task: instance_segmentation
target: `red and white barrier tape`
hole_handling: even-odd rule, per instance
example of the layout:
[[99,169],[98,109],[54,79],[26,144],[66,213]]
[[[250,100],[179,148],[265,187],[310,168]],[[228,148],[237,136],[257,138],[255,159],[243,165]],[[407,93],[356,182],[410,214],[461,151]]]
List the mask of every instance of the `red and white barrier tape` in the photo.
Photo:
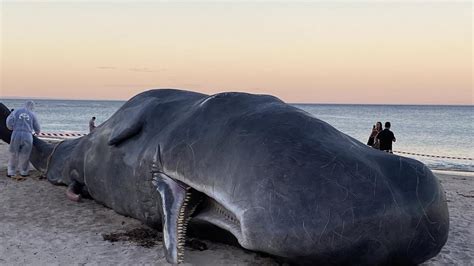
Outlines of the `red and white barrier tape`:
[[443,156],[435,155],[423,154],[415,153],[400,151],[392,151],[395,153],[404,154],[420,156],[424,157],[439,158],[446,159],[463,160],[474,160],[473,158],[465,157],[461,157]]
[[87,134],[81,133],[64,133],[46,132],[41,132],[38,136],[38,137],[43,138],[54,138],[61,139],[74,138],[78,138],[84,136],[88,135]]

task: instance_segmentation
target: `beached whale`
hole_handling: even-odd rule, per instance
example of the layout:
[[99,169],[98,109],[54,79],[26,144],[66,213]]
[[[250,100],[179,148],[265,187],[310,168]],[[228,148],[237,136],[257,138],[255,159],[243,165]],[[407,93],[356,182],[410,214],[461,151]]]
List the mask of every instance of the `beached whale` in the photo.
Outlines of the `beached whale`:
[[[209,223],[230,232],[243,248],[263,252],[298,263],[341,264],[380,264],[421,263],[436,255],[447,241],[449,222],[448,211],[443,189],[437,179],[427,167],[418,161],[378,151],[340,132],[328,124],[299,109],[289,105],[272,96],[241,93],[222,93],[209,96],[194,92],[169,89],[159,89],[144,92],[130,99],[109,119],[87,136],[53,145],[35,138],[31,161],[38,170],[45,172],[50,182],[68,185],[68,198],[78,199],[80,194],[88,194],[95,200],[123,215],[130,216],[163,230],[165,255],[169,263],[183,262],[185,236],[188,223]],[[8,143],[10,134],[2,123],[0,127],[0,136]],[[10,111],[1,104],[0,114],[3,122]]]

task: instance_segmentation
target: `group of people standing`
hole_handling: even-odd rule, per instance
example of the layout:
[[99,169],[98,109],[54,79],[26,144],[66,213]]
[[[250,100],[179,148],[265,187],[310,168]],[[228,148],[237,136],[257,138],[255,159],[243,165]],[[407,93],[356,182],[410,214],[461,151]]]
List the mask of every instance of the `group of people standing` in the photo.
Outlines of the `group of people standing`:
[[382,123],[377,121],[376,125],[373,126],[371,134],[369,137],[367,144],[368,145],[374,148],[391,153],[393,153],[392,148],[392,143],[397,141],[394,135],[394,133],[390,130],[391,126],[391,122],[385,122],[385,127],[386,128],[382,129]]

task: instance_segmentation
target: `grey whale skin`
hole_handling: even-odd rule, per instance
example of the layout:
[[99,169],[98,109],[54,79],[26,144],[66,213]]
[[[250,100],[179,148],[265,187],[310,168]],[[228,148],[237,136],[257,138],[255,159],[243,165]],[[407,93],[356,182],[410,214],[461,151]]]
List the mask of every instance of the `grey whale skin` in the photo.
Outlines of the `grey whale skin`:
[[[89,194],[93,199],[123,215],[134,217],[153,227],[162,228],[164,236],[164,252],[169,263],[183,262],[184,242],[187,224],[209,223],[232,233],[243,248],[266,253],[298,263],[341,264],[419,264],[438,254],[447,240],[449,225],[449,217],[444,192],[438,180],[426,166],[415,160],[378,151],[340,132],[328,124],[297,108],[291,106],[272,96],[241,93],[222,93],[210,96],[194,92],[170,89],[155,89],[138,94],[127,102],[110,118],[89,135],[75,140],[67,140],[55,147],[35,138],[31,161],[38,170],[47,171],[47,178],[51,183],[68,185],[68,195]],[[2,139],[9,142],[9,133],[2,124]],[[2,105],[2,119],[10,112]]]

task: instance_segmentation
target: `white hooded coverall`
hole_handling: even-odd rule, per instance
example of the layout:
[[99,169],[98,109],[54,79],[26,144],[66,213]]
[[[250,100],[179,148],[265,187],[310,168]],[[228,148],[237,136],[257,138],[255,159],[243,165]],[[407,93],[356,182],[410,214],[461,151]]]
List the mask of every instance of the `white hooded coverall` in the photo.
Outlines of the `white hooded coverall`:
[[20,171],[20,175],[24,176],[28,176],[29,159],[32,148],[33,140],[32,134],[33,130],[36,134],[40,134],[40,127],[37,118],[33,112],[34,104],[32,101],[27,101],[24,108],[18,109],[11,113],[7,118],[6,124],[9,129],[13,131],[11,137],[9,152],[10,150],[10,156],[8,164],[8,176],[15,176],[18,166]]

